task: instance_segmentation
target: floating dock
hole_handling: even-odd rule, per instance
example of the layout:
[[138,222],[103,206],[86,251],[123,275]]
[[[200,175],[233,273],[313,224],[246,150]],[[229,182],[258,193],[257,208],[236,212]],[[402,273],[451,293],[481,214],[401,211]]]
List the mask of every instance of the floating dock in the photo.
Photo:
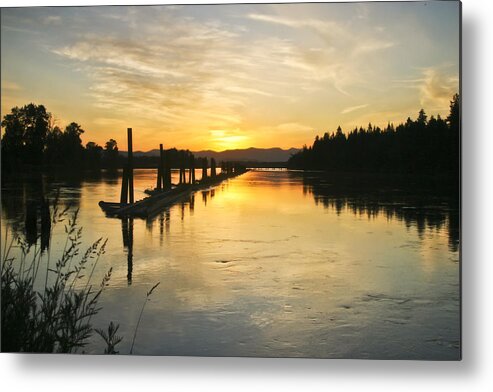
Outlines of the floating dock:
[[238,176],[248,171],[247,169],[228,173],[221,173],[213,177],[208,177],[202,181],[197,182],[193,184],[180,184],[170,190],[158,190],[146,191],[150,196],[133,203],[124,203],[100,201],[99,205],[108,217],[115,217],[122,218],[129,217],[148,218],[158,213],[164,209],[189,196],[195,192],[207,189],[211,187],[216,186],[227,180]]
[[[179,161],[175,163],[179,168],[179,184],[175,185],[171,184],[171,167],[172,163],[163,148],[163,144],[160,144],[160,153],[157,171],[157,180],[155,189],[144,191],[150,196],[141,200],[134,202],[133,163],[132,128],[127,128],[128,152],[127,163],[123,170],[120,202],[110,202],[100,201],[99,205],[108,217],[129,218],[137,217],[144,218],[151,217],[166,208],[198,191],[207,189],[218,185],[224,181],[238,176],[248,171],[244,166],[231,162],[222,162],[220,174],[216,173],[216,160],[211,157],[210,176],[208,174],[208,158],[197,158],[198,163],[202,164],[202,178],[199,182],[195,180],[195,168],[196,158],[186,150],[179,151]],[[187,165],[189,177],[187,182],[186,175]]]

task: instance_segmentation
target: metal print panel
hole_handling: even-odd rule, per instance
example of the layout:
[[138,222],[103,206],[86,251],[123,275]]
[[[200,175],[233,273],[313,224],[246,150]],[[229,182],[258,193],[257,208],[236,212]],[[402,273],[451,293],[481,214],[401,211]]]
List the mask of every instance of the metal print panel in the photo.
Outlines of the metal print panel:
[[2,233],[1,352],[41,352],[101,354],[460,360],[460,42],[461,4],[455,1],[384,2],[1,8],[1,227]]

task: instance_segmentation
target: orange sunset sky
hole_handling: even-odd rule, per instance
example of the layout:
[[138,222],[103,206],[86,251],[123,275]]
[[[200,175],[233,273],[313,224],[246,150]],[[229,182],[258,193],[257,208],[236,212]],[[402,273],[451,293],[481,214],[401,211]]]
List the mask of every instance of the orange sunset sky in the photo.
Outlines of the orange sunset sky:
[[44,104],[62,128],[73,120],[83,126],[83,144],[90,140],[102,145],[110,138],[116,139],[121,149],[126,150],[126,127],[134,128],[134,150],[150,150],[162,143],[167,147],[220,150],[253,147],[299,147],[312,142],[316,134],[335,130],[340,124],[344,131],[370,123],[384,126],[389,122],[402,122],[410,115],[414,119],[422,106],[428,114],[446,115],[452,95],[459,90],[459,2],[414,2],[407,3],[261,4],[181,6],[94,7],[58,7],[1,9],[1,104],[2,118],[13,107],[29,103]]

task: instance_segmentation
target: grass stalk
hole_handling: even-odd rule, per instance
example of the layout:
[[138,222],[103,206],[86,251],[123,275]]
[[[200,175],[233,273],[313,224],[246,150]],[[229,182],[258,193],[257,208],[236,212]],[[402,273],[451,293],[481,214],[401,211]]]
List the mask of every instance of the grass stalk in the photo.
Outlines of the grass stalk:
[[130,351],[130,354],[133,354],[133,350],[137,334],[138,328],[139,328],[143,313],[146,305],[148,301],[149,301],[153,291],[157,288],[160,283],[161,282],[157,282],[146,294],[146,296],[139,315],[138,321],[135,328]]

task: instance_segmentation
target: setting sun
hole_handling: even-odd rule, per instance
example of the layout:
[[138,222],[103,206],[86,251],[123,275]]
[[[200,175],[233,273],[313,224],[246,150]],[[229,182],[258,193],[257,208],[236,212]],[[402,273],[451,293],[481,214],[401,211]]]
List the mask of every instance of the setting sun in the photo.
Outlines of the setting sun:
[[214,148],[219,151],[231,149],[248,148],[248,137],[244,135],[239,134],[239,130],[230,131],[224,130],[211,130],[211,140],[214,145]]

